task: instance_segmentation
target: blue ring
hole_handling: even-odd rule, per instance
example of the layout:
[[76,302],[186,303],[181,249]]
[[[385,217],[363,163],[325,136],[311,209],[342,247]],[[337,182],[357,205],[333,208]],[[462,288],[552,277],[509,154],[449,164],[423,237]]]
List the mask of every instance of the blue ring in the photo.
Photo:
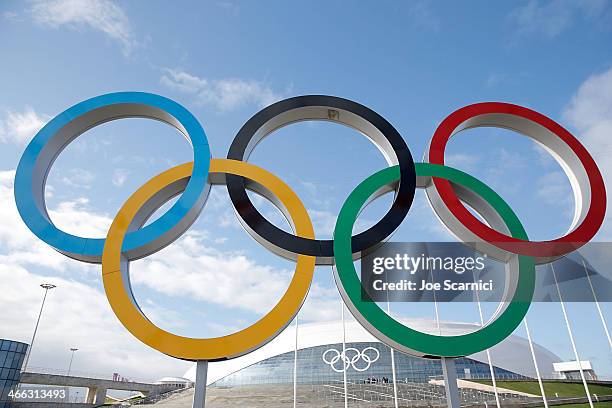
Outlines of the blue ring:
[[167,98],[155,94],[139,92],[116,92],[102,95],[80,102],[56,116],[39,131],[24,151],[16,171],[14,190],[17,207],[21,217],[31,231],[42,240],[67,256],[88,262],[100,263],[105,239],[101,238],[86,238],[72,235],[57,228],[48,217],[44,199],[44,188],[47,175],[55,159],[66,145],[88,129],[103,123],[125,117],[141,117],[161,120],[174,126],[190,139],[194,157],[193,173],[182,195],[168,211],[152,223],[142,228],[128,233],[125,238],[122,250],[130,260],[143,257],[167,245],[183,231],[178,231],[184,223],[188,227],[195,219],[204,205],[209,188],[207,181],[211,154],[206,134],[199,122],[186,108]]

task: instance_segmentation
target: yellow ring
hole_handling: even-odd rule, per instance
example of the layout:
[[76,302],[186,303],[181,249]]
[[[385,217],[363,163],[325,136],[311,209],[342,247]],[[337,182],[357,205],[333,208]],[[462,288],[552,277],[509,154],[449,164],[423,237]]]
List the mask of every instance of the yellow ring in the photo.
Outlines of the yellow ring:
[[[238,357],[260,347],[274,338],[291,322],[303,304],[312,282],[315,264],[315,257],[303,255],[298,256],[294,274],[287,290],[271,311],[249,327],[226,336],[211,338],[189,338],[170,333],[154,325],[139,309],[131,297],[129,282],[125,282],[121,270],[122,257],[121,250],[124,238],[139,211],[161,190],[173,184],[189,178],[192,173],[192,163],[186,163],[170,169],[154,177],[137,190],[124,204],[113,221],[106,239],[102,260],[103,282],[107,297],[114,312],[125,328],[141,341],[158,351],[177,358],[188,360],[220,360]],[[210,173],[221,173],[238,175],[249,179],[259,184],[275,195],[288,212],[294,226],[296,235],[306,238],[315,238],[312,223],[303,204],[294,192],[280,179],[267,171],[246,162],[223,159],[212,159],[210,165]]]

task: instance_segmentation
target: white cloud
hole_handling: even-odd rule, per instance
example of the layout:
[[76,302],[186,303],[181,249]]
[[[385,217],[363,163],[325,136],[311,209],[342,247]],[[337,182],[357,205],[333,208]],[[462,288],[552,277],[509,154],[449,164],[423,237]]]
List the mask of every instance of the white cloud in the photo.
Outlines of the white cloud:
[[[572,124],[577,131],[577,135],[594,158],[603,174],[608,194],[612,191],[612,163],[610,159],[612,155],[612,68],[605,72],[593,75],[582,83],[564,112],[564,118]],[[611,213],[608,207],[607,216],[600,237],[607,240],[612,239],[612,225],[610,221]]]
[[40,367],[61,370],[65,368],[70,357],[69,347],[79,347],[72,371],[82,375],[101,375],[109,377],[116,371],[129,378],[147,380],[151,381],[166,375],[178,375],[186,369],[187,363],[166,356],[145,346],[129,334],[119,322],[112,311],[104,294],[98,288],[69,279],[35,274],[22,267],[0,261],[0,282],[2,282],[2,293],[0,297],[1,327],[10,329],[9,333],[10,338],[29,343],[43,293],[39,285],[44,282],[51,282],[58,286],[49,293],[29,364],[30,369]]
[[194,231],[186,233],[182,238],[162,251],[146,258],[131,267],[131,281],[136,285],[143,285],[169,296],[187,298],[199,301],[204,301],[239,309],[261,313],[268,312],[280,298],[289,284],[292,274],[291,269],[281,270],[259,264],[241,254],[219,251],[207,246],[204,237]]
[[[33,235],[24,225],[18,214],[13,196],[14,171],[1,171],[0,176],[0,286],[0,327],[10,328],[7,335],[13,339],[29,342],[43,293],[38,284],[49,281],[59,286],[49,294],[30,366],[62,370],[70,357],[68,348],[79,347],[72,372],[83,375],[109,375],[116,371],[131,379],[153,380],[166,375],[179,375],[187,369],[186,363],[163,355],[149,348],[130,335],[116,319],[103,292],[99,265],[90,265],[72,260],[56,252]],[[212,249],[206,245],[210,240],[205,232],[192,231],[162,252],[135,263],[132,276],[135,287],[145,287],[175,299],[205,301],[244,311],[267,312],[284,292],[293,273],[291,262],[286,270],[262,265],[240,254]],[[62,203],[48,212],[55,224],[66,231],[77,231],[84,236],[104,236],[111,221],[109,217],[89,211],[86,198]],[[338,317],[340,303],[336,290],[314,284],[301,316],[306,320],[330,320]],[[159,302],[149,293],[141,301],[150,318],[168,330],[181,330],[187,323],[180,313]],[[232,329],[243,327],[248,323],[238,318],[227,322]]]
[[45,124],[50,118],[49,116],[36,113],[31,107],[26,107],[24,111],[20,112],[8,111],[6,113],[4,119],[0,119],[0,142],[5,143],[25,144],[30,141],[33,137]]
[[77,234],[84,237],[99,238],[105,237],[112,221],[110,217],[106,215],[93,213],[88,207],[89,201],[87,198],[79,198],[75,200],[59,203],[56,209],[49,210],[49,216],[57,227],[67,232]]
[[[337,219],[337,214],[326,210],[321,210],[309,209],[308,212],[313,223],[315,234],[318,239],[332,239]],[[361,217],[355,222],[354,233],[359,233],[364,231],[375,224],[375,221]]]
[[548,167],[555,164],[556,162],[554,157],[543,147],[539,144],[534,142],[533,146],[533,150],[537,153],[538,159],[539,164],[545,167]]
[[199,77],[183,71],[175,69],[167,69],[165,74],[160,79],[161,83],[171,89],[178,91],[195,95],[200,102],[213,106],[222,111],[226,111],[242,107],[247,104],[252,103],[262,107],[270,104],[282,98],[282,94],[278,93],[260,81],[239,79],[236,78],[211,80]]
[[14,200],[13,189],[14,171],[2,171],[0,174],[0,218],[2,221],[0,224],[0,247],[4,251],[0,258],[0,262],[34,263],[49,268],[58,270],[64,266],[66,261],[64,256],[57,253],[47,246],[41,243],[26,227],[23,223],[18,213]]
[[10,21],[14,21],[17,20],[19,14],[13,11],[6,11],[1,13],[0,14],[0,18],[5,19]]
[[[163,294],[207,301],[245,310],[265,311],[270,309],[288,285],[293,272],[293,265],[288,262],[288,269],[277,269],[257,263],[241,254],[210,248],[207,244],[211,241],[218,245],[218,240],[211,240],[205,231],[190,230],[174,244],[155,254],[135,263],[132,270],[134,284],[149,286]],[[3,221],[0,225],[0,247],[7,253],[0,256],[0,260],[25,265],[42,265],[60,271],[70,265],[85,265],[69,259],[53,250],[33,235],[23,223],[17,211],[13,196],[14,171],[0,172],[0,217]],[[62,202],[55,208],[49,210],[49,214],[57,228],[87,237],[105,237],[112,220],[107,215],[95,213],[88,208],[89,201],[83,197],[72,201]]]
[[160,82],[163,84],[174,90],[181,91],[181,92],[197,94],[202,89],[208,86],[208,81],[183,71],[171,69],[166,69],[167,74],[162,75]]
[[[336,287],[327,287],[320,285],[315,282],[312,286],[307,298],[299,314],[300,321],[333,321],[341,319],[341,309],[344,305]],[[331,267],[323,267],[324,273],[332,273]]]
[[554,38],[571,26],[576,18],[580,17],[592,20],[600,17],[605,13],[607,6],[606,0],[553,0],[546,2],[541,2],[538,0],[530,0],[522,6],[515,8],[510,15],[510,19],[517,24],[519,33],[523,34],[540,33],[549,38]]
[[135,46],[130,22],[124,10],[114,2],[109,0],[57,0],[47,1],[35,0],[30,10],[31,15],[36,22],[44,26],[55,28],[64,26],[73,29],[89,28],[103,33],[111,39],[120,43],[124,54],[129,54]]
[[[55,251],[35,237],[26,227],[19,216],[14,200],[13,189],[14,171],[0,171],[0,289],[0,326],[6,330],[2,336],[29,343],[42,299],[43,292],[39,285],[44,282],[55,283],[58,287],[51,292],[47,300],[29,366],[64,370],[70,357],[68,348],[77,346],[79,350],[72,372],[85,374],[109,376],[118,371],[126,377],[151,380],[167,375],[181,374],[187,367],[186,363],[165,356],[147,347],[131,336],[118,321],[110,308],[101,287],[99,266],[86,264],[72,260]],[[82,200],[70,203],[63,203],[49,213],[52,219],[66,229],[102,237],[110,224],[110,218],[86,212]],[[158,319],[167,320],[173,316],[159,307],[152,307],[152,311]],[[94,280],[92,284],[75,281],[74,277],[84,274],[87,282]]]
[[473,170],[480,161],[478,156],[464,153],[454,153],[446,155],[445,162],[452,167],[462,169],[469,172]]
[[318,194],[319,190],[319,184],[314,182],[308,181],[300,181],[300,185],[312,196],[316,196]]
[[180,329],[185,327],[187,323],[179,312],[167,308],[159,304],[152,299],[148,298],[138,304],[141,306],[145,304],[146,316],[152,321],[159,323],[159,326],[167,330],[170,329]]
[[602,73],[593,75],[583,82],[572,99],[565,112],[565,117],[582,132],[586,132],[592,135],[601,135],[600,129],[607,130],[612,124],[612,68]]
[[87,170],[78,168],[74,168],[69,171],[67,175],[63,176],[61,179],[62,183],[69,187],[78,188],[83,188],[88,189],[91,187],[91,183],[95,180],[95,175],[91,172]]
[[314,229],[316,236],[320,239],[328,239],[332,237],[334,231],[337,218],[337,215],[329,211],[323,210],[309,210],[310,215],[313,223]]
[[112,184],[117,187],[119,187],[123,186],[126,180],[129,173],[127,170],[123,169],[115,169],[112,179]]
[[[58,253],[42,242],[29,231],[19,216],[14,199],[13,186],[15,171],[0,171],[0,226],[0,247],[2,251],[0,261],[14,263],[21,265],[36,265],[55,270],[62,271],[68,264],[74,262]],[[86,208],[87,200],[82,198],[74,201],[60,203],[58,207],[49,210],[49,215],[57,227],[68,232],[76,232],[92,237],[104,237],[112,220],[108,217],[91,213]]]
[[573,211],[574,201],[571,186],[567,177],[563,171],[551,171],[541,176],[537,181],[537,196],[543,199],[547,203],[561,206],[565,212],[569,214]]

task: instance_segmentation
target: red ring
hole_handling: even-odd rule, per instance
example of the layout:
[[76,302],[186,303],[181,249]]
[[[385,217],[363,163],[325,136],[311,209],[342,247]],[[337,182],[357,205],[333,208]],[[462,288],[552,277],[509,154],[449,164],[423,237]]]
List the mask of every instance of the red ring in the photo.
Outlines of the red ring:
[[574,250],[588,242],[597,233],[603,222],[606,209],[606,193],[603,178],[595,162],[584,146],[568,131],[551,119],[533,110],[513,104],[497,102],[486,102],[466,106],[457,110],[448,116],[436,129],[429,148],[429,163],[443,165],[446,145],[458,127],[471,118],[485,114],[507,114],[517,116],[534,122],[546,128],[563,141],[574,153],[586,171],[590,186],[591,204],[585,218],[575,229],[562,237],[547,241],[524,241],[501,233],[487,226],[473,215],[461,202],[456,195],[450,183],[446,179],[433,178],[433,184],[442,200],[454,216],[469,230],[483,240],[507,251],[518,254],[537,257],[551,257],[563,255]]

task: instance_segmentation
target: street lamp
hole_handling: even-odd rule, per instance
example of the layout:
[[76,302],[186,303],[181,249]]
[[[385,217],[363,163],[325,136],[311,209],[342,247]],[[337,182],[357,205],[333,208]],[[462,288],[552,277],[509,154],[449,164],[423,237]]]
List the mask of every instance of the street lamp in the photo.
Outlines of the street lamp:
[[38,317],[28,351],[23,367],[22,371],[26,373],[26,371],[31,354],[39,324],[44,306],[48,291],[51,289],[56,288],[56,285],[51,284],[47,283],[44,283],[39,286],[46,290],[45,291],[43,299]]
[[75,352],[78,351],[78,348],[70,348],[71,353],[72,352],[70,361],[68,369],[67,376],[70,376],[71,369],[74,357]]

